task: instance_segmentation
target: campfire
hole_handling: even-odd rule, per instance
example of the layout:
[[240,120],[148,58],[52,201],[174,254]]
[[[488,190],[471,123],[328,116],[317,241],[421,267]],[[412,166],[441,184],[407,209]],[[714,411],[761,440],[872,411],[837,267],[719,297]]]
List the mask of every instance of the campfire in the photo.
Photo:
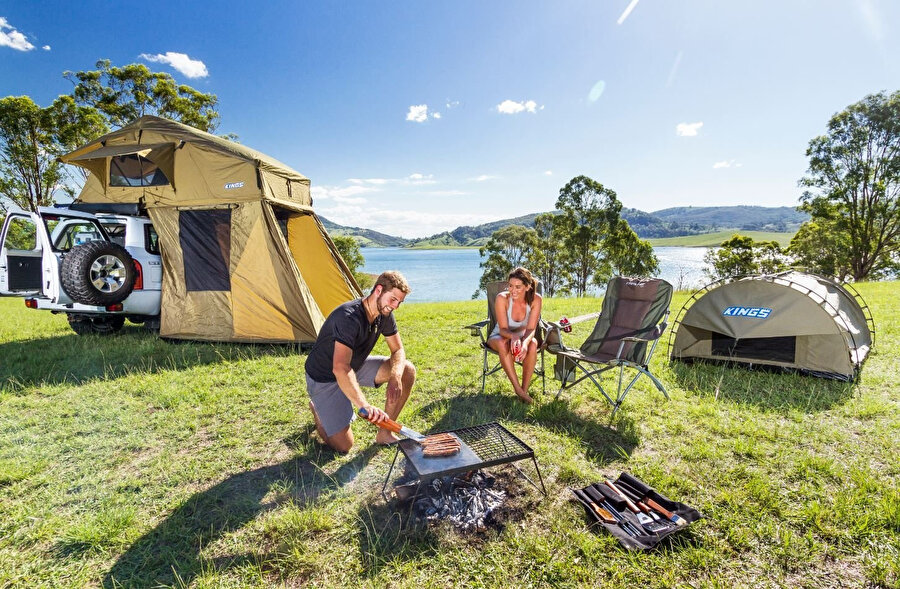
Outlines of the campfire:
[[480,471],[470,471],[453,476],[445,476],[433,479],[430,483],[422,486],[413,503],[413,513],[419,519],[431,522],[448,519],[454,526],[463,531],[484,532],[492,521],[494,512],[503,504],[506,497],[506,491],[494,489],[495,478]]

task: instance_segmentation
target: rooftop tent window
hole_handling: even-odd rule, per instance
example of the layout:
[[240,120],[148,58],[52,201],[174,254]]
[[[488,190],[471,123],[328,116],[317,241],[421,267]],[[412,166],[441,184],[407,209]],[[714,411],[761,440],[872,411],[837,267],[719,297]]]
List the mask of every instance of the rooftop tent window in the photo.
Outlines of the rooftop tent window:
[[150,160],[137,154],[128,154],[110,157],[110,172],[109,185],[119,187],[161,186],[170,184],[169,180],[160,168]]
[[213,210],[188,210],[179,212],[179,237],[183,258],[186,291],[231,291],[229,270],[231,238],[231,209],[215,209]]

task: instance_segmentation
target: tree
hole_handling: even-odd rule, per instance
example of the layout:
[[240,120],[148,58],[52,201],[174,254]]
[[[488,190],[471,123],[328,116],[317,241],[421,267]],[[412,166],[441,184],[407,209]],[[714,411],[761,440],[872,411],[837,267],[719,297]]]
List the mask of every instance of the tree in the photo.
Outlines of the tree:
[[611,269],[611,274],[607,275],[594,274],[594,284],[598,286],[605,286],[611,275],[630,276],[653,276],[659,271],[659,262],[649,241],[641,240],[625,219],[619,219],[614,231],[610,232],[604,244]]
[[332,240],[336,248],[351,272],[354,276],[361,287],[366,288],[372,281],[368,274],[361,273],[357,270],[366,263],[360,248],[359,243],[351,236],[343,235],[334,235]]
[[75,72],[67,71],[62,75],[74,84],[73,96],[77,104],[94,107],[104,115],[111,127],[121,127],[144,115],[155,115],[181,122],[207,132],[214,132],[220,116],[215,109],[217,103],[216,95],[203,93],[187,85],[178,85],[172,76],[166,73],[153,72],[143,64],[130,64],[123,67],[113,67],[107,58],[96,63],[97,70]]
[[803,223],[791,240],[788,250],[796,265],[805,269],[810,272],[834,277],[841,281],[845,280],[850,274],[849,258],[846,253],[850,250],[849,236],[838,228],[834,217],[821,216]]
[[704,271],[713,280],[760,273],[774,273],[786,269],[786,259],[778,243],[774,241],[756,242],[750,237],[736,234],[722,244],[718,250],[710,249],[704,257],[704,261],[710,266]]
[[106,128],[101,118],[93,108],[76,105],[70,96],[60,96],[49,107],[43,108],[38,105],[28,96],[10,97],[0,99],[0,195],[23,209],[35,210],[40,206],[52,206],[59,191],[74,195],[75,187],[68,181],[68,169],[57,160],[59,156],[95,136],[104,132]]
[[544,261],[540,266],[535,268],[536,273],[542,283],[545,296],[552,297],[562,291],[567,278],[564,266],[563,224],[561,216],[551,213],[543,213],[534,218],[534,228],[538,241],[538,247],[543,254]]
[[602,247],[611,230],[618,226],[621,203],[617,200],[616,193],[590,178],[582,175],[574,178],[561,189],[555,207],[562,212],[561,228],[565,253],[564,260],[568,280],[567,285],[578,296],[583,296],[587,290],[591,278],[596,275],[608,277],[611,273],[611,265]]
[[809,230],[805,234],[836,233],[830,241],[840,240],[840,233],[846,236],[846,249],[835,252],[834,268],[847,267],[854,280],[876,279],[896,270],[895,260],[900,252],[900,140],[900,91],[891,94],[881,93],[870,95],[833,116],[829,121],[827,134],[811,140],[807,152],[809,167],[800,184],[808,188],[801,198],[802,204],[799,208],[812,216],[811,221],[818,225],[815,231]]
[[506,280],[510,271],[517,266],[524,266],[530,269],[541,267],[544,263],[544,259],[539,247],[537,234],[534,229],[528,228],[518,225],[509,225],[495,231],[491,236],[487,244],[479,249],[480,256],[488,258],[479,264],[484,270],[479,285],[472,298],[477,298],[481,292],[486,290],[488,282]]

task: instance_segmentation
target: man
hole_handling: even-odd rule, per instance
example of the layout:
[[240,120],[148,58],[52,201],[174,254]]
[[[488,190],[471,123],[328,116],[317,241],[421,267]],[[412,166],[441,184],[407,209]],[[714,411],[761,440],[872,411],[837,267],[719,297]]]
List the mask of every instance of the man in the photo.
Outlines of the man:
[[[393,314],[411,290],[404,277],[398,271],[385,271],[378,277],[369,296],[342,304],[331,313],[323,325],[305,364],[307,388],[311,400],[310,405],[320,437],[330,446],[340,452],[348,452],[355,441],[349,424],[356,418],[354,407],[365,407],[372,423],[379,424],[387,418],[396,419],[407,401],[416,377],[415,367],[407,359]],[[368,402],[361,387],[377,387],[387,382],[385,410],[381,410]],[[391,356],[369,356],[379,336],[384,334]],[[391,431],[380,428],[376,437],[376,443],[389,444],[397,439]]]

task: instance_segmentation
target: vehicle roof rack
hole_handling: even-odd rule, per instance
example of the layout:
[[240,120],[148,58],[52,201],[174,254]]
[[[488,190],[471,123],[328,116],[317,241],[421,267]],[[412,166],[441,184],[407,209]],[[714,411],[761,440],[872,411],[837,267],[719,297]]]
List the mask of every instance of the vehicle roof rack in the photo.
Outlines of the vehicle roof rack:
[[139,203],[92,203],[74,202],[69,205],[70,209],[93,214],[101,214],[103,213],[136,216],[146,214],[142,209]]

